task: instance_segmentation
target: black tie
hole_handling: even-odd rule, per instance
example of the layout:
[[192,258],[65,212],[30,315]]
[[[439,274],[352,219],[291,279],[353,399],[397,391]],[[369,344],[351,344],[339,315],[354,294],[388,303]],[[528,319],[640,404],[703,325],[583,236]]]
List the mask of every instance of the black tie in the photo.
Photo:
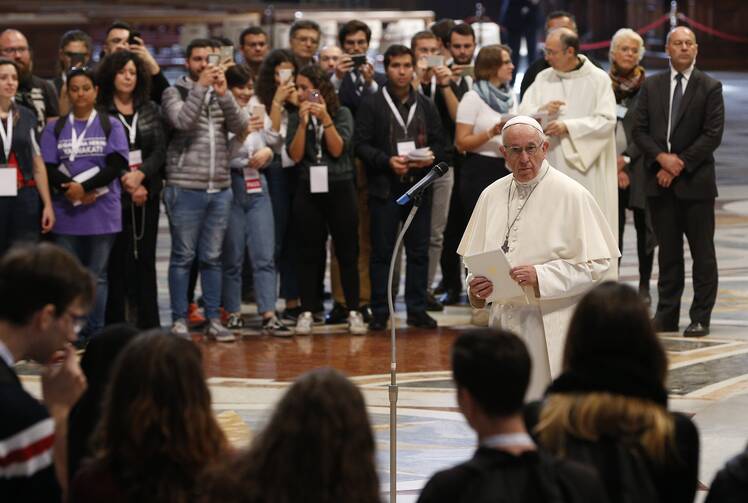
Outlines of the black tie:
[[458,84],[459,98],[461,98],[468,90],[468,86],[466,78],[463,76],[460,81],[459,86]]
[[670,116],[670,136],[672,136],[673,129],[674,129],[677,116],[679,110],[683,95],[682,84],[683,75],[679,73],[675,76],[676,84],[673,95]]

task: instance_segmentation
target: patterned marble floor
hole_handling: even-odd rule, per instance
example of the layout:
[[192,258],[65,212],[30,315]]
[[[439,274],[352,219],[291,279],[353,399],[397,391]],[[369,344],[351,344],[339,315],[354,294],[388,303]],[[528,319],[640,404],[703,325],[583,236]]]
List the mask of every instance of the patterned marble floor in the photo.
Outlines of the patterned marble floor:
[[[702,449],[700,479],[706,487],[725,460],[745,447],[748,434],[748,346],[748,194],[748,178],[741,162],[748,133],[748,98],[738,93],[748,85],[748,74],[716,73],[724,83],[727,115],[725,138],[717,154],[720,196],[718,200],[716,242],[720,274],[720,286],[710,336],[701,340],[686,340],[676,333],[660,334],[669,354],[671,372],[668,380],[671,408],[692,414],[701,431]],[[256,329],[248,328],[239,342],[222,345],[207,341],[197,334],[193,337],[204,353],[206,370],[210,379],[216,413],[235,445],[246,445],[267,419],[273,405],[294,378],[308,369],[329,365],[345,371],[360,386],[366,398],[377,439],[382,492],[389,493],[389,427],[388,422],[389,336],[379,332],[356,338],[346,334],[343,326],[320,327],[311,336],[280,339],[260,336]],[[423,484],[433,472],[468,458],[476,441],[457,410],[449,370],[449,352],[455,336],[469,325],[469,308],[457,305],[436,316],[441,327],[436,331],[400,330],[398,335],[399,373],[397,500],[414,501]],[[162,218],[158,255],[162,323],[170,322],[166,273],[169,249],[168,226]],[[620,279],[635,285],[638,281],[633,223],[627,222]],[[687,286],[681,320],[682,329],[688,322],[687,309],[692,294],[689,256]],[[38,380],[33,369],[22,369],[26,386],[38,393]],[[254,306],[243,306],[249,319],[254,315]],[[656,294],[657,265],[650,290]]]

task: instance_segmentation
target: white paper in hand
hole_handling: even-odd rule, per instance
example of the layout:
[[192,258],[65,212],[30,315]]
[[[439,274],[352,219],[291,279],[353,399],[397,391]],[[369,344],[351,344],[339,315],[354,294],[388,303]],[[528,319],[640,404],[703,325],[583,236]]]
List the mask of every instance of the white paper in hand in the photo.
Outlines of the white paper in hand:
[[503,251],[497,247],[497,249],[468,256],[463,257],[465,265],[473,276],[481,276],[485,277],[491,281],[493,285],[493,293],[485,300],[488,302],[494,302],[502,300],[520,297],[524,297],[524,291],[510,276],[510,271],[512,267]]
[[[97,165],[93,167],[80,173],[73,178],[74,181],[78,183],[82,183],[92,178],[101,171]],[[93,189],[93,191],[97,198],[109,192],[109,188],[106,186]],[[73,206],[78,206],[83,203],[80,201],[73,202]]]

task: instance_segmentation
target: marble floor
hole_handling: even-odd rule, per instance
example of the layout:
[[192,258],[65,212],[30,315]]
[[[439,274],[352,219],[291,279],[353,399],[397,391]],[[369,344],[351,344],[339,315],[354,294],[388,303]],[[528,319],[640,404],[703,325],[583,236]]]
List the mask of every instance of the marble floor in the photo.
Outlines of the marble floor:
[[[668,384],[671,408],[692,415],[701,432],[700,502],[717,469],[730,457],[744,448],[748,439],[748,321],[748,178],[742,164],[748,132],[748,97],[738,91],[748,86],[748,74],[714,73],[724,84],[727,115],[725,137],[717,154],[719,187],[716,240],[720,277],[720,285],[710,336],[699,340],[685,339],[676,333],[660,333],[671,363]],[[365,395],[377,439],[379,467],[383,493],[389,497],[389,412],[388,392],[390,361],[390,334],[374,333],[358,337],[348,336],[343,326],[317,327],[311,336],[282,339],[259,335],[254,305],[243,307],[251,326],[243,331],[244,338],[233,344],[217,344],[196,333],[193,340],[202,348],[217,415],[235,445],[247,445],[254,433],[262,428],[274,404],[296,376],[314,367],[331,366],[342,370],[358,384]],[[429,331],[406,329],[401,315],[397,338],[399,395],[398,410],[397,500],[414,502],[421,487],[433,472],[470,457],[476,440],[457,410],[449,369],[449,352],[454,338],[469,325],[470,314],[468,306],[454,306],[436,314],[440,329]],[[169,322],[166,271],[169,247],[167,223],[163,220],[158,255],[162,323]],[[633,223],[627,222],[620,280],[636,285],[638,281]],[[687,309],[692,294],[689,256],[687,282],[680,328],[688,323]],[[31,369],[24,376],[24,383],[38,393],[38,378]],[[650,289],[656,294],[657,264]]]

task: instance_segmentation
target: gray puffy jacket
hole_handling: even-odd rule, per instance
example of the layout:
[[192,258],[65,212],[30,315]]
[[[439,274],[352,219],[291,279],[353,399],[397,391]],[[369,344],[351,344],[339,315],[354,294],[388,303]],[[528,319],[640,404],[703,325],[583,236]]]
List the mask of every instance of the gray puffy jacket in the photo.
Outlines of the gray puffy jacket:
[[188,189],[217,190],[227,188],[231,186],[228,153],[228,133],[241,134],[247,129],[249,118],[246,112],[240,109],[230,92],[221,97],[184,75],[177,81],[176,85],[165,90],[162,97],[162,108],[167,122],[174,130],[167,151],[166,174],[166,184]]

